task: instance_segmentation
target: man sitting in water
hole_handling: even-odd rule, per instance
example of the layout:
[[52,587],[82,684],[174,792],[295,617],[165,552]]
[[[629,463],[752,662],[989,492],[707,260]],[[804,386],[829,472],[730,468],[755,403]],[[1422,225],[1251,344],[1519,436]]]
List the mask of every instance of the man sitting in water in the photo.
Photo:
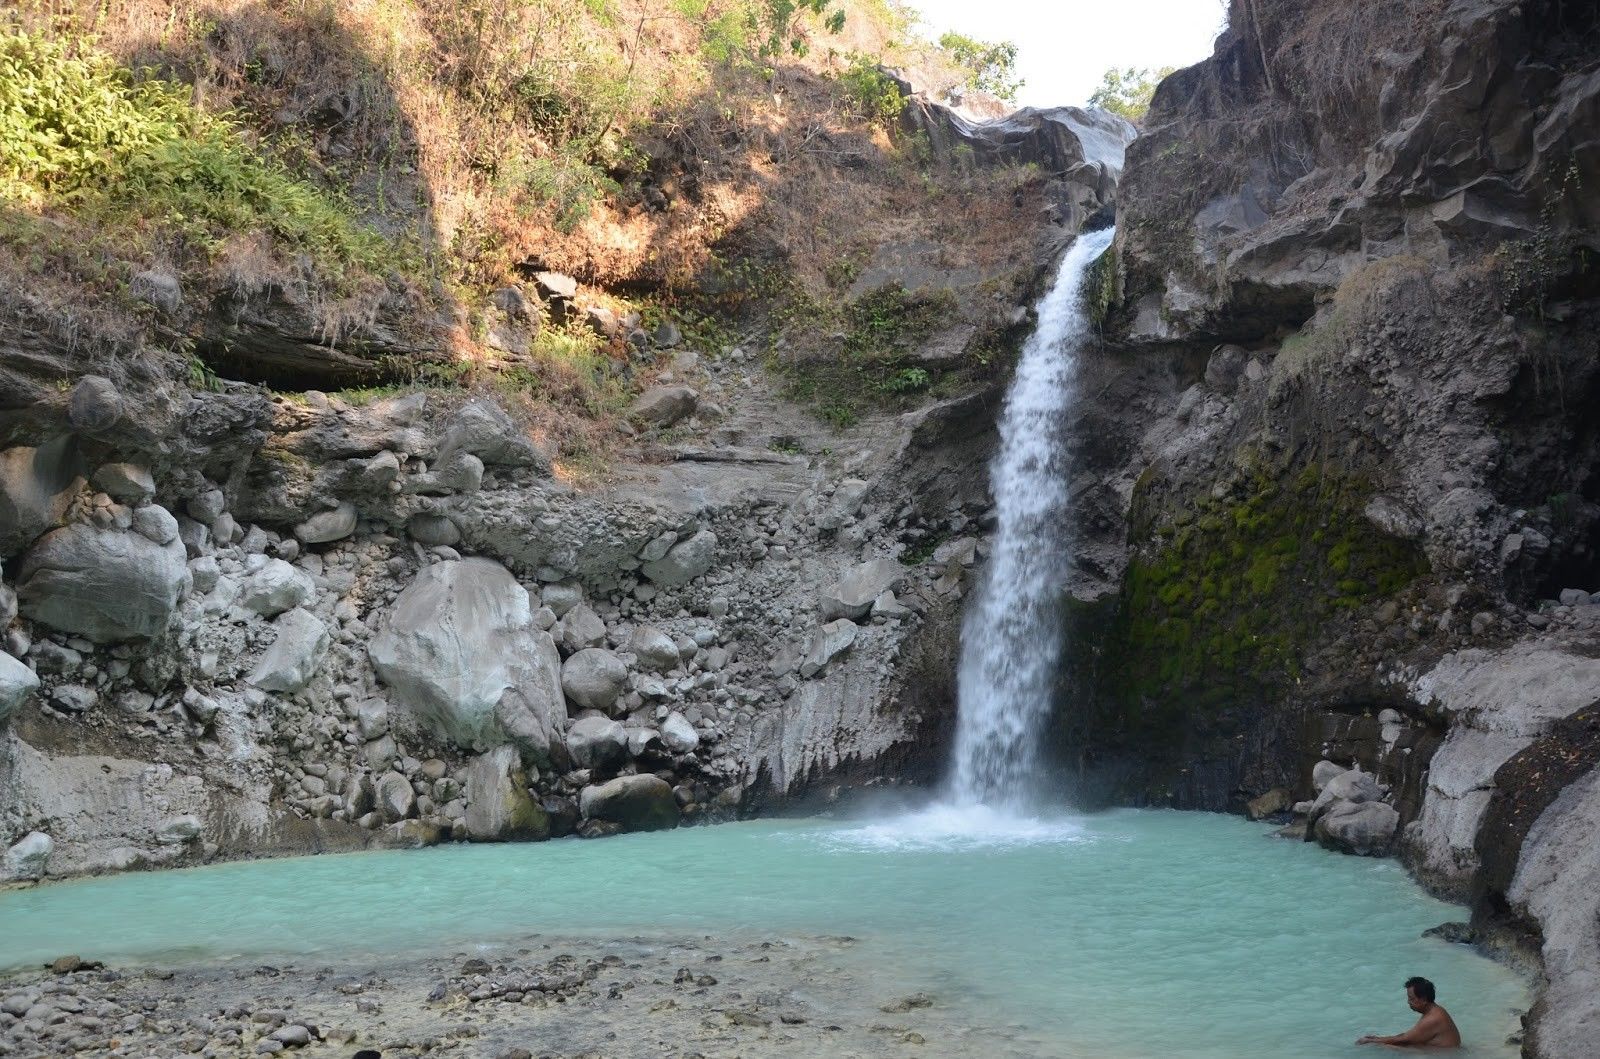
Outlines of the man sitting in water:
[[1420,1015],[1418,1022],[1409,1030],[1401,1034],[1389,1036],[1363,1035],[1356,1044],[1378,1044],[1403,1047],[1438,1048],[1452,1048],[1461,1046],[1460,1033],[1447,1011],[1435,1002],[1435,988],[1432,982],[1422,977],[1413,977],[1405,982],[1408,1006]]

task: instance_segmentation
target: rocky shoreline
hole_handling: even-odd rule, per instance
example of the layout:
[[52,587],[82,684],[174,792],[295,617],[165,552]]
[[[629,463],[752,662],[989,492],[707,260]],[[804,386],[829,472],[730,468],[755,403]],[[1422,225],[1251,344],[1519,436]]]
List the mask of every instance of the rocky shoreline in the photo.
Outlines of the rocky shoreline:
[[54,970],[0,978],[0,1055],[22,1059],[67,1056],[166,1059],[278,1054],[369,1059],[409,1059],[437,1055],[491,1059],[734,1056],[777,1050],[794,1056],[911,1055],[1038,1055],[1037,1046],[1006,1026],[983,1026],[951,1000],[912,990],[878,970],[868,979],[853,960],[869,940],[774,934],[748,937],[626,937],[606,939],[535,936],[493,948],[403,958],[198,965],[166,969],[79,968],[71,957]]

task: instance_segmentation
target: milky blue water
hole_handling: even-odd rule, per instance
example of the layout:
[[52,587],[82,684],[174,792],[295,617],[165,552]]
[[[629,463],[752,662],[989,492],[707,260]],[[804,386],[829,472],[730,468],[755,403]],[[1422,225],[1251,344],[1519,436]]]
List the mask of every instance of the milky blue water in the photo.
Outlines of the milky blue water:
[[937,810],[885,822],[764,821],[606,839],[284,859],[75,881],[0,894],[0,968],[35,963],[69,952],[117,965],[398,954],[513,941],[531,934],[854,935],[853,973],[928,990],[946,1004],[968,1006],[973,1024],[1018,1026],[1041,1042],[1039,1053],[1073,1058],[1190,1056],[1199,1059],[1313,1059],[1374,1054],[1349,1043],[1364,1032],[1397,1032],[1411,1023],[1400,985],[1411,974],[1430,976],[1478,1056],[1512,1057],[1503,1042],[1528,998],[1518,977],[1462,947],[1419,937],[1420,931],[1463,912],[1424,895],[1394,862],[1345,857],[1268,836],[1269,828],[1221,815],[1127,810],[1040,822],[992,816],[987,810]]

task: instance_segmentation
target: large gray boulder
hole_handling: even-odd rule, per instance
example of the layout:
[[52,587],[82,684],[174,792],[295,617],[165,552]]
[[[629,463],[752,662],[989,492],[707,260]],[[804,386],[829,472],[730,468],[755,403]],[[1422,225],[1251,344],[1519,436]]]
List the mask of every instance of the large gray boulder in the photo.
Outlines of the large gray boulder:
[[884,593],[900,588],[907,575],[906,569],[893,559],[880,558],[857,565],[821,593],[820,604],[824,621],[842,618],[859,619],[867,616],[876,600]]
[[562,666],[562,687],[569,701],[580,707],[609,712],[627,683],[627,667],[613,652],[600,648],[586,648],[569,657]]
[[675,544],[658,560],[642,564],[641,572],[653,582],[666,586],[681,585],[701,576],[709,570],[714,560],[717,538],[711,530],[705,528],[688,539]]
[[0,652],[0,725],[40,685],[40,681],[31,669],[7,653]]
[[552,638],[535,627],[527,592],[503,566],[486,558],[445,561],[425,568],[395,601],[368,651],[380,678],[391,690],[393,699],[409,708],[429,729],[465,748],[489,749],[509,740],[519,747],[526,759],[545,766],[567,723],[567,706],[561,686],[559,656]]
[[680,813],[670,785],[657,776],[645,774],[619,777],[602,784],[587,786],[580,793],[580,809],[584,819],[604,821],[618,825],[625,831],[648,831],[670,829],[678,825]]
[[315,585],[310,575],[282,560],[274,558],[267,561],[246,579],[237,601],[241,607],[261,616],[270,618],[301,605],[311,598],[315,590]]
[[699,746],[699,734],[682,713],[673,710],[660,727],[660,736],[664,744],[673,752],[682,754],[691,753]]
[[1318,818],[1313,829],[1314,836],[1321,845],[1343,852],[1368,856],[1383,856],[1389,853],[1400,822],[1398,811],[1381,801],[1339,801]]
[[391,770],[382,774],[375,784],[375,798],[377,810],[389,823],[407,819],[416,814],[416,801],[415,792],[409,780],[399,773]]
[[69,437],[63,437],[36,448],[18,447],[0,451],[0,560],[19,553],[41,535],[61,522],[73,498],[82,486],[82,470],[77,450]]
[[605,642],[606,632],[604,623],[587,603],[579,603],[571,608],[561,620],[558,628],[552,630],[558,637],[560,645],[566,653],[573,653],[599,646]]
[[45,873],[48,861],[54,849],[54,842],[47,834],[36,831],[28,834],[8,849],[0,859],[0,879],[19,880],[36,880],[42,878]]
[[272,644],[264,653],[249,678],[249,683],[266,691],[291,692],[301,690],[310,682],[327,651],[331,641],[329,631],[322,621],[305,609],[297,608],[280,615],[274,622],[275,638]]
[[549,816],[528,794],[528,783],[515,748],[503,745],[480,755],[468,766],[465,785],[466,803],[465,821],[471,840],[482,842],[525,840],[542,840],[551,836]]
[[358,520],[358,514],[354,506],[348,502],[341,502],[336,508],[313,515],[294,528],[294,535],[305,544],[327,543],[343,539],[354,533]]
[[525,428],[521,427],[500,407],[486,400],[472,400],[463,405],[456,413],[448,426],[434,463],[442,467],[458,454],[469,454],[488,466],[533,467],[548,470],[550,462],[548,455],[533,442]]
[[617,766],[624,762],[628,755],[628,739],[623,724],[602,716],[592,715],[574,720],[566,735],[566,745],[574,766],[578,768],[601,769]]
[[[19,570],[18,589],[21,613],[38,622],[103,644],[152,637],[162,633],[188,583],[187,557],[183,545],[174,538],[160,544],[143,534],[76,524],[47,533],[26,555]],[[166,511],[152,506],[140,512]]]
[[659,672],[667,672],[678,666],[681,658],[675,641],[663,631],[652,626],[640,626],[633,631],[628,646],[644,669]]

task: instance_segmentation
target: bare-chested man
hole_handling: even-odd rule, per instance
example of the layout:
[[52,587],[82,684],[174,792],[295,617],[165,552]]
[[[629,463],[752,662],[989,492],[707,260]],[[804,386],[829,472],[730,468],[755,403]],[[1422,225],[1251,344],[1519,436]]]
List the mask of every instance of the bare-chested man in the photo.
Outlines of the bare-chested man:
[[1435,987],[1430,980],[1414,976],[1405,983],[1408,1006],[1420,1015],[1418,1022],[1407,1032],[1390,1036],[1364,1036],[1355,1043],[1362,1044],[1378,1044],[1401,1047],[1434,1048],[1455,1048],[1461,1045],[1460,1033],[1447,1011],[1435,1002]]

